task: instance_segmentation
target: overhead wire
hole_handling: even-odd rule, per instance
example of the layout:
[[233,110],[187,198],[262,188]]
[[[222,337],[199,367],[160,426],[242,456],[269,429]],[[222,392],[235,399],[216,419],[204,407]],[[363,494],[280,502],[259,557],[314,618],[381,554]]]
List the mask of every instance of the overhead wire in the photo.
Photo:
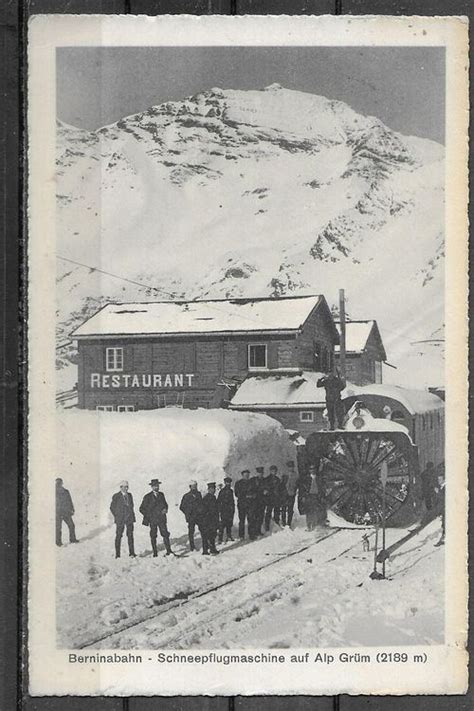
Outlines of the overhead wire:
[[[183,299],[176,299],[176,295],[169,292],[161,287],[157,287],[110,272],[106,270],[83,263],[61,255],[57,254],[57,259],[74,264],[83,268],[106,275],[143,288],[153,290],[169,297],[170,301],[165,303],[172,303],[177,301],[181,303],[199,303],[198,299],[187,300]],[[270,330],[275,330],[275,326],[264,321],[254,319],[249,315],[241,315],[242,318],[258,325],[265,324]],[[211,307],[209,299],[206,303],[206,307],[210,309],[229,316],[228,311],[213,305]],[[300,295],[309,298],[319,296],[315,294]],[[244,300],[252,301],[252,298],[240,297]],[[272,297],[258,297],[263,300]],[[279,297],[274,297],[275,302],[279,300]]]

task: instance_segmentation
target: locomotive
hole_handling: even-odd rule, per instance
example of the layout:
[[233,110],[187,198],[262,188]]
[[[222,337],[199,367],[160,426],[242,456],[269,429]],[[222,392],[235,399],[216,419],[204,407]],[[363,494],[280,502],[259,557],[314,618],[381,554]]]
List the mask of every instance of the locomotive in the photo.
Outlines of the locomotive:
[[384,513],[387,525],[405,527],[419,520],[424,511],[421,481],[421,473],[428,469],[433,477],[444,470],[444,403],[440,397],[430,392],[411,390],[396,386],[374,384],[360,387],[351,385],[343,393],[343,403],[345,414],[344,430],[314,432],[306,440],[304,456],[305,463],[313,462],[318,464],[326,495],[327,507],[340,517],[352,524],[361,525],[373,525],[379,523]]

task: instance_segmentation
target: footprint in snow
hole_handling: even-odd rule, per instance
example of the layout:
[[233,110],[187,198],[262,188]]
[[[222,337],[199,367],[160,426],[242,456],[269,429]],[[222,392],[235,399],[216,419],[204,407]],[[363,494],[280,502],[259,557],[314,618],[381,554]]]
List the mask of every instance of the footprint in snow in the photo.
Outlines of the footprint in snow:
[[102,579],[109,573],[109,569],[107,567],[94,563],[92,560],[87,572],[88,578],[90,582],[102,582]]

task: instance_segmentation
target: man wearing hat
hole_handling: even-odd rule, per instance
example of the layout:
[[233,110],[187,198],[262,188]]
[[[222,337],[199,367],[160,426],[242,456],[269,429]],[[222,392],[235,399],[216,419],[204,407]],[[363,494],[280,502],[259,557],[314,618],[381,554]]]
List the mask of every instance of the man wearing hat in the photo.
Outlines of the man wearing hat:
[[219,534],[218,539],[221,544],[223,541],[224,529],[226,534],[226,541],[233,541],[232,533],[232,529],[235,510],[235,506],[234,493],[231,486],[232,482],[232,478],[227,475],[224,479],[224,486],[219,492],[217,499],[219,514]]
[[287,488],[288,476],[286,472],[282,472],[281,478],[277,477],[277,481],[275,489],[274,500],[274,507],[273,514],[275,523],[282,526],[286,526],[287,516],[287,501],[288,497]]
[[219,513],[218,506],[215,494],[216,488],[215,482],[211,482],[206,485],[208,490],[202,500],[203,506],[202,514],[201,533],[203,540],[203,555],[209,555],[209,553],[215,555],[219,553],[216,548],[215,544],[217,532],[219,524]]
[[195,527],[197,526],[201,534],[202,541],[204,540],[201,528],[203,512],[203,507],[202,496],[198,489],[196,481],[192,480],[189,485],[189,491],[183,495],[180,506],[180,509],[184,514],[188,528],[188,535],[190,548],[191,552],[195,550],[195,544],[194,539]]
[[276,490],[279,483],[278,470],[276,465],[271,465],[268,472],[263,472],[261,481],[262,501],[262,510],[261,517],[265,527],[265,531],[269,531],[270,529],[273,511],[275,506],[275,500]]
[[241,478],[235,483],[235,496],[237,499],[237,507],[239,519],[239,537],[242,541],[245,537],[245,529],[246,519],[249,526],[249,501],[247,497],[248,493],[250,472],[247,468],[241,471]]
[[262,527],[264,507],[263,502],[261,482],[262,475],[264,471],[264,467],[257,467],[253,476],[249,479],[247,492],[248,512],[248,530],[250,540],[255,540],[257,537],[262,535],[261,527]]
[[286,483],[287,495],[286,509],[287,515],[286,526],[291,527],[294,511],[294,506],[298,488],[299,475],[293,460],[288,460],[286,464],[288,478]]
[[153,557],[157,557],[158,553],[157,548],[157,532],[159,531],[165,545],[166,551],[166,555],[172,554],[170,543],[170,535],[167,526],[167,519],[168,505],[164,494],[159,490],[161,482],[157,479],[153,479],[148,483],[152,487],[152,491],[145,495],[139,510],[143,517],[143,525],[150,527],[150,540],[152,545]]
[[135,518],[133,497],[128,490],[129,486],[128,481],[122,480],[120,483],[120,491],[113,495],[110,507],[116,527],[115,546],[115,557],[119,559],[121,550],[121,540],[125,528],[126,532],[130,557],[135,557],[134,544],[134,526]]

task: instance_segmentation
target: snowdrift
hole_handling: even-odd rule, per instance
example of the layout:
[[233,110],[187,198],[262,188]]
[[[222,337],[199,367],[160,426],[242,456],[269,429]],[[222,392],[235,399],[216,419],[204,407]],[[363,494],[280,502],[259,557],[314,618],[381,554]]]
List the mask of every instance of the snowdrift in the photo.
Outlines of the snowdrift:
[[226,474],[237,480],[242,469],[275,464],[281,469],[289,458],[296,458],[295,448],[283,427],[276,421],[264,415],[216,410],[184,410],[176,408],[130,413],[75,411],[58,413],[58,464],[56,476],[63,477],[66,488],[70,489],[75,505],[79,534],[98,525],[106,525],[112,521],[109,506],[112,494],[119,489],[119,481],[127,479],[138,510],[143,495],[150,490],[148,483],[151,478],[159,478],[169,505],[169,525],[172,535],[185,532],[184,517],[179,511],[180,498],[188,489],[189,481],[195,478],[201,491],[205,494],[207,481],[215,481],[218,485]]

